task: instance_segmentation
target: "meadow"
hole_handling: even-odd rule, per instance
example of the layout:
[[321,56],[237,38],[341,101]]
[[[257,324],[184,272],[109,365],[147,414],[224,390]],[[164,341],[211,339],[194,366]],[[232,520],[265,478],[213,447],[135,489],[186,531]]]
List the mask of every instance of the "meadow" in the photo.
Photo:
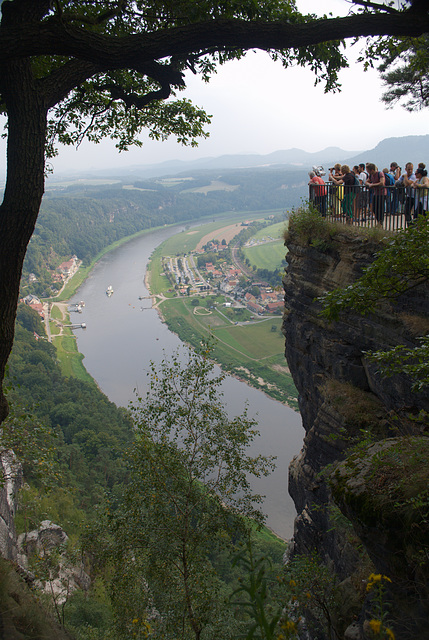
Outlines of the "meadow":
[[184,297],[164,301],[160,307],[163,318],[170,329],[178,335],[181,340],[197,347],[202,339],[213,338],[215,342],[213,356],[223,369],[244,380],[248,383],[264,391],[272,397],[286,403],[293,408],[297,408],[296,391],[284,357],[284,339],[281,332],[282,318],[277,316],[236,324],[225,315],[221,299],[214,303],[214,309],[207,309],[204,299],[198,299],[201,306],[194,306],[192,302],[193,298]]
[[272,271],[280,267],[285,257],[287,250],[284,245],[284,232],[287,227],[288,221],[284,221],[259,230],[252,237],[253,240],[260,241],[264,240],[267,242],[250,247],[243,247],[242,250],[244,255],[249,261],[251,265],[259,269],[265,269]]

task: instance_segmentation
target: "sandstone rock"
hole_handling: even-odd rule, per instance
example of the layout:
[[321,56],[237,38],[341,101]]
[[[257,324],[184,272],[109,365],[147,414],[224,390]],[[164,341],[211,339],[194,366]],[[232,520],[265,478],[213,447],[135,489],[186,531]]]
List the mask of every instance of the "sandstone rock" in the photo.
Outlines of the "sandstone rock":
[[14,521],[14,517],[16,510],[16,495],[22,484],[23,479],[22,474],[22,468],[12,451],[3,451],[0,455],[0,475],[3,479],[3,483],[0,487],[0,554],[3,558],[14,561],[17,559],[17,542]]
[[[284,317],[285,353],[299,396],[299,403],[305,434],[303,449],[289,467],[289,490],[297,509],[292,553],[316,552],[329,566],[333,566],[340,581],[358,574],[367,575],[374,570],[374,563],[381,563],[375,570],[385,573],[396,565],[394,555],[388,548],[381,549],[386,541],[386,534],[380,521],[370,532],[357,513],[340,501],[338,506],[333,499],[328,478],[335,466],[347,459],[350,447],[367,436],[379,442],[399,435],[423,433],[426,426],[421,421],[408,418],[429,412],[429,394],[413,394],[409,380],[402,375],[382,379],[374,365],[366,360],[364,351],[386,349],[400,344],[417,345],[409,317],[429,317],[429,287],[417,287],[401,297],[394,306],[386,303],[377,312],[365,317],[350,312],[342,314],[339,321],[328,324],[319,315],[321,307],[317,298],[338,286],[347,286],[361,275],[363,269],[370,264],[380,247],[374,240],[341,232],[322,251],[298,241],[291,231],[288,241],[288,267],[284,282],[286,311]],[[414,594],[419,604],[414,606],[403,591],[404,600],[396,612],[397,619],[416,614],[420,621],[420,627],[406,629],[400,639],[427,637],[427,624],[423,627],[421,596]],[[360,491],[359,477],[365,474],[363,468],[356,478],[348,477],[348,496]],[[377,554],[370,545],[378,540],[380,545]],[[347,632],[353,640],[354,626],[350,625]],[[360,580],[355,580],[358,593]]]

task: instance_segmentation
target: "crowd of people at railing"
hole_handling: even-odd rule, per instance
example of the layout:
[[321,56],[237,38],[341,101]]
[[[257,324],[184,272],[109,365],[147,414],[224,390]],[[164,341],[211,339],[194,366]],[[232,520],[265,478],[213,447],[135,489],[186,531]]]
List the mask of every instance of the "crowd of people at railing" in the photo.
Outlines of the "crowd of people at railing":
[[364,223],[371,220],[382,227],[386,216],[402,216],[407,227],[420,215],[427,215],[429,211],[429,177],[424,163],[419,163],[415,171],[413,163],[407,162],[404,172],[396,162],[392,162],[389,169],[385,168],[381,171],[372,163],[355,165],[352,169],[346,164],[336,164],[330,168],[327,182],[322,178],[327,174],[322,167],[313,167],[309,174],[310,201],[322,215],[344,220],[347,224],[356,223]]

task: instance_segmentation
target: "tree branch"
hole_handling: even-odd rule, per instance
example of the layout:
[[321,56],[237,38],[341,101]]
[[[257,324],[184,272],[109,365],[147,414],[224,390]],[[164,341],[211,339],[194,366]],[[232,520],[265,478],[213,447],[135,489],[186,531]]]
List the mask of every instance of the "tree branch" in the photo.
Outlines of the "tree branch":
[[212,47],[219,49],[234,47],[246,50],[256,48],[264,50],[298,48],[339,39],[376,36],[406,36],[417,37],[429,31],[429,15],[427,11],[417,14],[408,11],[391,14],[363,14],[315,20],[306,23],[292,24],[287,21],[246,21],[239,19],[221,19],[164,29],[154,32],[118,37],[100,34],[76,27],[67,27],[53,18],[37,25],[27,24],[22,28],[0,24],[0,62],[14,58],[42,55],[58,55],[71,56],[109,68],[134,68],[138,65],[176,55],[187,56]]
[[127,108],[134,106],[140,109],[146,106],[151,102],[157,100],[163,100],[168,98],[171,93],[171,88],[169,84],[165,82],[158,91],[152,91],[142,96],[140,96],[134,93],[128,93],[121,86],[113,84],[107,84],[100,87],[102,89],[108,90],[113,100],[117,100],[119,99],[123,101]]
[[357,5],[372,9],[379,10],[392,14],[397,14],[402,12],[390,6],[376,3],[368,0],[352,0],[353,5]]
[[[39,85],[44,93],[48,109],[52,107],[67,96],[74,88],[95,75],[109,70],[108,65],[104,66],[81,60],[71,60],[53,71],[47,77],[40,80]],[[122,93],[117,93],[115,99],[122,98],[127,105],[126,96],[129,101],[128,107],[132,104],[141,108],[154,100],[159,100],[168,98],[171,92],[171,86],[184,86],[183,73],[176,68],[174,64],[166,65],[154,62],[143,64],[135,64],[133,69],[157,82],[161,85],[161,90],[150,92],[144,96],[128,93],[122,87]],[[110,90],[115,86],[120,92],[120,86],[112,84],[104,86]]]

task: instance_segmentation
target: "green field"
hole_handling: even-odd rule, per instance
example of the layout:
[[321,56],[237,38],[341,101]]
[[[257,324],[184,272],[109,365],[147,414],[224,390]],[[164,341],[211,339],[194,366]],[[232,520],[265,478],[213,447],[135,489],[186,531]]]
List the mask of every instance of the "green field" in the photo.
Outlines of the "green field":
[[270,242],[252,247],[243,247],[242,251],[245,257],[249,259],[251,265],[255,266],[259,269],[267,269],[270,271],[274,271],[282,266],[282,260],[284,260],[286,253],[283,240],[279,241]]
[[[210,314],[199,315],[195,314],[191,298],[178,298],[164,301],[160,309],[169,328],[177,334],[181,340],[197,347],[203,338],[215,337],[214,357],[224,370],[234,374],[278,400],[285,402],[297,409],[296,391],[284,358],[284,340],[281,330],[282,318],[276,317],[253,321],[240,325],[236,325],[224,316],[224,309],[220,307],[213,309]],[[205,301],[201,299],[201,306],[205,306]]]
[[253,237],[254,239],[259,240],[270,237],[274,239],[283,239],[284,235],[285,229],[287,229],[288,224],[288,220],[271,225],[257,231]]
[[88,373],[82,363],[84,356],[78,351],[75,336],[72,334],[70,329],[65,329],[66,334],[54,338],[53,343],[57,351],[57,356],[61,371],[62,374],[66,377],[74,377],[87,382],[96,384],[93,379]]
[[[243,354],[249,356],[254,359],[262,360],[273,355],[282,354],[284,351],[284,338],[281,332],[282,317],[273,317],[265,320],[247,324],[243,326],[233,326],[219,329],[215,331],[216,337]],[[276,331],[272,331],[273,327],[276,327]]]
[[[259,269],[266,269],[270,271],[280,268],[287,252],[287,250],[284,245],[284,233],[289,221],[279,222],[259,230],[251,238],[258,241],[265,240],[264,244],[257,245],[252,247],[243,247],[242,250],[245,257],[249,259],[251,265]],[[271,237],[275,240],[270,240]]]

